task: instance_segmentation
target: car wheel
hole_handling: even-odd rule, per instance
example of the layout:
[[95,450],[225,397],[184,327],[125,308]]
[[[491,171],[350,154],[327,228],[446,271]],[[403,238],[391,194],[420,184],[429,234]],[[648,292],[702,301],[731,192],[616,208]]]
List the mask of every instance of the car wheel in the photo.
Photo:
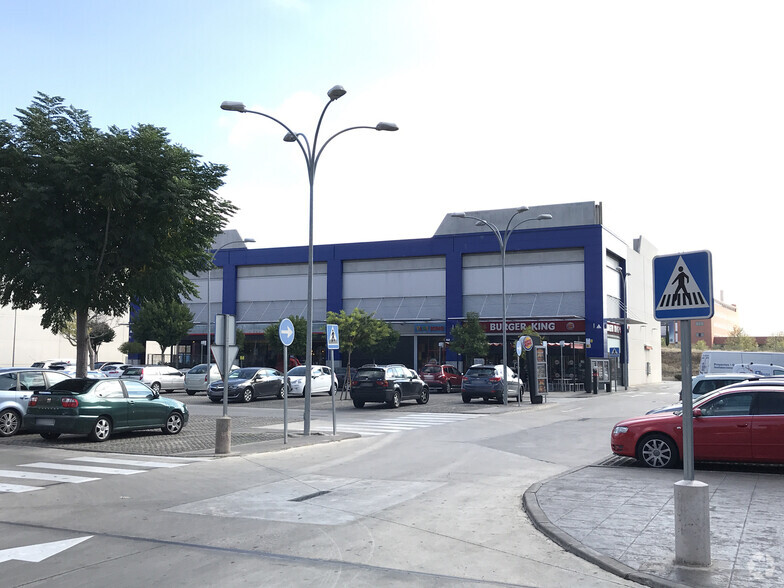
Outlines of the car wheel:
[[445,382],[444,391],[446,394],[450,394],[452,392],[451,385],[449,381]]
[[400,406],[401,400],[401,394],[399,390],[395,390],[393,396],[392,400],[387,403],[390,408],[397,408]]
[[44,432],[39,434],[41,435],[40,436],[45,439],[50,440],[54,440],[60,437],[61,433],[51,432]]
[[365,401],[353,400],[353,404],[355,408],[363,408],[365,404]]
[[160,383],[156,382],[155,382],[149,387],[156,393],[160,393],[161,387]]
[[283,398],[284,390],[284,386],[282,383],[278,391],[277,396],[278,399],[282,399]]
[[21,421],[19,414],[15,411],[11,409],[7,409],[0,412],[0,436],[5,437],[11,436],[17,433],[20,429]]
[[90,440],[97,442],[101,442],[105,441],[110,437],[112,428],[110,420],[106,417],[99,417],[95,423],[93,429],[89,435]]
[[242,400],[246,403],[250,403],[253,399],[253,392],[252,388],[246,388],[243,392]]
[[644,463],[646,466],[654,468],[668,468],[673,467],[679,462],[679,457],[677,447],[670,437],[662,434],[653,434],[644,438],[638,446],[637,455],[638,460]]
[[169,416],[167,420],[166,425],[162,427],[162,431],[166,434],[170,435],[174,435],[178,434],[181,430],[183,426],[183,419],[182,415],[178,412],[172,412]]
[[465,394],[463,394],[462,397],[462,401],[467,404],[471,402],[471,397]]
[[187,395],[192,396],[194,396],[196,393],[196,391],[192,390],[186,390]]
[[429,390],[425,385],[425,388],[424,386],[420,395],[416,400],[418,404],[423,405],[423,404],[427,404],[429,400]]
[[333,395],[335,391],[335,387],[334,382],[328,391],[328,395],[331,396]]

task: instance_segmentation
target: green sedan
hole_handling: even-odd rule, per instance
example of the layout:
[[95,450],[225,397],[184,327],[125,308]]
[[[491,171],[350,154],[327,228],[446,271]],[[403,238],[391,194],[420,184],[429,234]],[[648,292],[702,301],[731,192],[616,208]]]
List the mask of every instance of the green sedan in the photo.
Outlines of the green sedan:
[[112,379],[85,379],[75,378],[60,382],[44,391],[35,392],[30,399],[24,421],[25,430],[39,433],[46,439],[56,439],[62,434],[87,435],[91,440],[100,442],[108,439],[113,432],[160,428],[164,434],[176,435],[187,423],[189,415],[185,404],[174,399],[162,397],[143,383],[131,380]]

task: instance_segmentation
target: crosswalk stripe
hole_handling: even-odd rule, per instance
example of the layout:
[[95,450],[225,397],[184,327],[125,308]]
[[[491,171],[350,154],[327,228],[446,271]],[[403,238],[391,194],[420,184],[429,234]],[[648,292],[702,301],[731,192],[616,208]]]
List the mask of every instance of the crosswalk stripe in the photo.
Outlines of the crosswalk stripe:
[[0,484],[0,493],[20,493],[38,490],[44,489],[44,487],[32,486],[19,485],[11,484]]
[[164,463],[155,461],[151,461],[127,459],[112,458],[94,457],[75,457],[67,458],[68,460],[77,461],[83,461],[91,463],[95,463],[121,465],[125,465],[138,467],[159,468],[173,468],[188,465],[187,463]]
[[123,469],[75,465],[37,462],[36,463],[22,464],[18,467],[28,467],[48,469],[53,469],[71,471],[82,471],[100,474],[113,474],[126,475],[143,473],[147,470]]
[[52,474],[41,472],[27,472],[12,470],[0,470],[0,477],[21,479],[38,480],[71,483],[81,483],[98,480],[101,478],[65,475],[63,474]]
[[[395,417],[367,420],[355,421],[337,425],[337,429],[341,432],[349,432],[367,436],[375,436],[390,433],[419,429],[451,423],[461,422],[466,420],[485,416],[480,414],[447,414],[431,413],[427,414],[412,414]],[[313,429],[319,432],[332,432],[325,423],[320,426],[317,424]]]

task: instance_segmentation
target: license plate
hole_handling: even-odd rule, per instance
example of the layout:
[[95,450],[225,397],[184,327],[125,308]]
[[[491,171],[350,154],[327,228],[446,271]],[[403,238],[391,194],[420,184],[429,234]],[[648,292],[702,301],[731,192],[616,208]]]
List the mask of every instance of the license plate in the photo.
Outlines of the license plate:
[[37,425],[46,426],[54,426],[55,422],[56,421],[52,418],[38,418],[36,419],[36,423]]

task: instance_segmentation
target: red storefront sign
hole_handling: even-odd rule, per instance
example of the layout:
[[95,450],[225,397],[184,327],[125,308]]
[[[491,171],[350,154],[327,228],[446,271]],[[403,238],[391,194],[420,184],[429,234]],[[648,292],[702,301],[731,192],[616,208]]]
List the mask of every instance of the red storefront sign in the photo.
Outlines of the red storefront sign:
[[[560,334],[585,333],[585,319],[533,319],[528,321],[514,320],[507,320],[507,334],[514,334],[523,332],[529,326],[538,333],[543,334],[549,334],[558,333]],[[501,334],[503,331],[503,321],[480,321],[480,324],[485,332],[489,334]]]

